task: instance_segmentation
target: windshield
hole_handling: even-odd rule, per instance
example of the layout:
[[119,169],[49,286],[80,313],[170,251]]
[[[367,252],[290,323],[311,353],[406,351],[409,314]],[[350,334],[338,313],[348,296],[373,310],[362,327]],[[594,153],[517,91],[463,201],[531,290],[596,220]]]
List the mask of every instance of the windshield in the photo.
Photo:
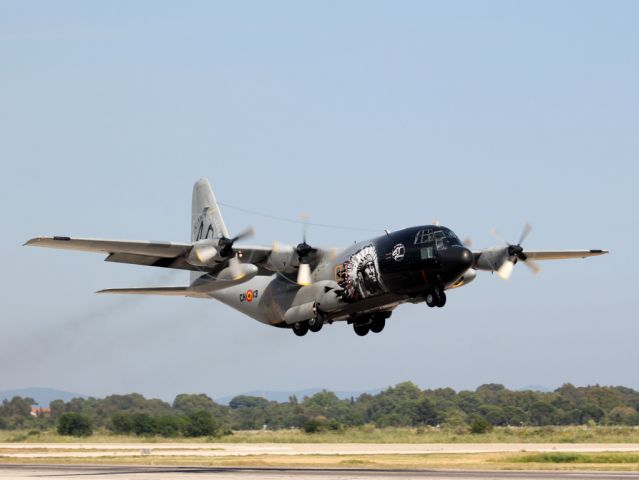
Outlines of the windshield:
[[437,250],[442,250],[450,246],[461,246],[461,242],[452,230],[444,227],[430,227],[418,231],[415,235],[414,245],[435,246]]

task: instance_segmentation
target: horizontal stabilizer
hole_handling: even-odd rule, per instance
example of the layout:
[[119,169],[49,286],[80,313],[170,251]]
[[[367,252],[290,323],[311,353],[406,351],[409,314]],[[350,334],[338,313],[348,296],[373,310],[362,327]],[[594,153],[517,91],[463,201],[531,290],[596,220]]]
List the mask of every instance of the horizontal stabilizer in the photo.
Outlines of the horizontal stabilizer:
[[131,288],[117,288],[101,290],[95,293],[102,294],[127,294],[150,295],[175,296],[199,298],[211,298],[205,293],[191,290],[190,287],[177,286],[175,287],[153,287]]

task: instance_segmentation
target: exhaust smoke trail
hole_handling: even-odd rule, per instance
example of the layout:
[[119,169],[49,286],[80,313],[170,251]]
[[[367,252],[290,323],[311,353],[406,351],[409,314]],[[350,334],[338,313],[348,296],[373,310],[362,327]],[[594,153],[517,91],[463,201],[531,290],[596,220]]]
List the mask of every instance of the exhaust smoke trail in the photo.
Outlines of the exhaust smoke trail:
[[[95,327],[103,321],[116,315],[121,315],[147,300],[144,296],[125,296],[119,297],[100,298],[98,306],[64,316],[54,316],[46,327],[28,331],[23,337],[4,337],[0,349],[0,372],[12,369],[17,360],[22,368],[35,367],[53,353],[71,349],[81,335]],[[154,281],[158,283],[165,283],[183,272],[171,270],[160,277],[154,276]]]

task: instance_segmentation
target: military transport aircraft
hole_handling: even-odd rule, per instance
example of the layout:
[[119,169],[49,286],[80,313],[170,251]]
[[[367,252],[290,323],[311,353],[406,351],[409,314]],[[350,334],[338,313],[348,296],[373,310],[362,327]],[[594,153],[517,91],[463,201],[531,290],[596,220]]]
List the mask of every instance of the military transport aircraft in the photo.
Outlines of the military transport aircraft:
[[520,246],[532,228],[526,225],[518,242],[481,250],[471,250],[449,229],[439,225],[423,225],[392,232],[344,248],[324,249],[311,246],[304,240],[296,246],[275,244],[271,246],[236,245],[237,241],[252,235],[252,228],[230,237],[209,182],[202,178],[194,184],[192,203],[192,242],[186,243],[90,239],[61,236],[32,238],[25,245],[94,252],[108,254],[105,261],[187,270],[191,271],[190,285],[178,287],[123,288],[102,290],[97,293],[164,295],[216,299],[263,323],[292,330],[298,336],[320,331],[323,325],[339,321],[349,322],[358,336],[381,332],[394,309],[402,303],[425,303],[430,307],[443,307],[446,302],[446,290],[462,287],[473,281],[479,270],[494,272],[506,280],[515,266],[520,260],[536,274],[539,270],[536,260],[580,258],[604,254],[606,250],[535,251]]

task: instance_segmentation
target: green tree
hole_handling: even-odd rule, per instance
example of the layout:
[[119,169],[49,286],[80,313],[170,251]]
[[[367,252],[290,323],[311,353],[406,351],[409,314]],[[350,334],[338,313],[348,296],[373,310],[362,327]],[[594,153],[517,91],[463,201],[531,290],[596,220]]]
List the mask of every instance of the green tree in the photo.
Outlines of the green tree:
[[81,437],[91,436],[93,432],[93,427],[91,419],[85,415],[77,413],[68,412],[61,415],[58,420],[57,427],[57,432],[61,435],[67,435]]
[[639,415],[635,409],[631,407],[623,406],[617,406],[610,411],[608,415],[609,423],[617,425],[639,425]]
[[187,417],[184,427],[184,436],[191,437],[213,436],[218,435],[219,427],[210,413],[204,410],[201,410],[190,413]]
[[176,396],[173,403],[173,410],[174,410],[187,415],[193,412],[203,410],[211,412],[215,409],[217,405],[210,397],[205,394],[181,394]]
[[414,424],[419,425],[428,425],[435,426],[440,422],[440,418],[438,413],[432,401],[427,398],[422,398],[417,404],[415,408],[414,417]]
[[134,423],[133,419],[131,415],[127,413],[115,413],[111,418],[110,424],[109,426],[110,430],[117,434],[131,434],[134,430]]
[[553,422],[554,409],[552,405],[547,402],[543,401],[538,401],[531,405],[529,410],[529,414],[530,422],[534,425],[539,426],[552,424]]
[[229,407],[232,409],[245,408],[266,408],[270,402],[266,399],[261,397],[242,395],[234,397],[229,403]]
[[132,424],[132,430],[136,435],[141,436],[153,436],[156,432],[156,424],[154,418],[150,415],[146,413],[136,413],[131,416]]
[[184,427],[185,422],[184,422],[183,418],[172,415],[161,415],[154,418],[155,428],[155,433],[163,437],[177,437],[180,433],[180,432]]

